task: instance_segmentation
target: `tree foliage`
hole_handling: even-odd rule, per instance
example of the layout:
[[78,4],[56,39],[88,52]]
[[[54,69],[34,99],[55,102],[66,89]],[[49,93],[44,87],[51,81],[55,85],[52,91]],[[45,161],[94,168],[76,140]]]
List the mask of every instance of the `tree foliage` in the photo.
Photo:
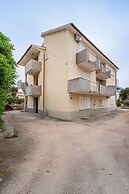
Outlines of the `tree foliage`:
[[0,125],[1,123],[1,116],[3,113],[5,109],[5,104],[9,89],[15,82],[16,74],[16,63],[13,57],[13,55],[14,47],[9,38],[4,35],[4,34],[0,32]]
[[121,89],[120,95],[120,99],[123,101],[128,100],[129,96],[129,87],[126,88],[122,90]]
[[9,92],[7,98],[7,104],[16,104],[17,102],[17,98],[19,97],[16,96],[18,91],[18,88],[14,86],[12,86],[9,90]]

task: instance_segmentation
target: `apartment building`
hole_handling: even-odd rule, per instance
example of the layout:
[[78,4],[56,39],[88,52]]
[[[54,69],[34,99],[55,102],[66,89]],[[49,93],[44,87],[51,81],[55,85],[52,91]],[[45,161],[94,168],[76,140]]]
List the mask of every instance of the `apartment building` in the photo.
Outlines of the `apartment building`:
[[41,115],[46,115],[57,118],[66,120],[70,120],[78,118],[82,118],[101,113],[107,112],[116,109],[116,89],[117,71],[119,68],[105,55],[72,23],[70,23],[42,33],[41,36],[43,38],[43,42],[42,46],[30,45],[30,46],[18,62],[18,64],[25,67],[25,107],[26,111],[31,112],[37,113]]

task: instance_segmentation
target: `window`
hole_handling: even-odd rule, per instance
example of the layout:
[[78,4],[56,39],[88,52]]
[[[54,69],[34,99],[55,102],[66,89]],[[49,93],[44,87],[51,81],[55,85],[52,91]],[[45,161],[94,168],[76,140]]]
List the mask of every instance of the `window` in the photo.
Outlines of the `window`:
[[114,101],[113,97],[110,97],[110,106],[113,106],[114,105]]
[[93,62],[96,61],[96,57],[90,50],[89,55],[90,62],[91,61]]
[[82,110],[83,108],[83,97],[80,97],[79,100],[79,110]]
[[99,99],[99,107],[105,106],[104,105],[104,99]]
[[89,97],[85,97],[84,104],[84,108],[86,109],[90,109],[91,107],[91,101]]
[[81,51],[85,49],[85,46],[82,44],[80,44],[79,52],[80,51]]

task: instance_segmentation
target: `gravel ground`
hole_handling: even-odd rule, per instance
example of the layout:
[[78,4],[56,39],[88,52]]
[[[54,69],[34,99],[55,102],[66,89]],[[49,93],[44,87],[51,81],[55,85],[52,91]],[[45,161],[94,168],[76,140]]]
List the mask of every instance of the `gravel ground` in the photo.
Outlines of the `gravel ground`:
[[18,137],[5,139],[6,138],[0,138],[0,194],[129,194],[129,111],[117,111],[99,116],[95,118],[79,120],[72,122],[66,122],[48,118],[41,119],[34,115],[17,111],[7,113],[7,114],[12,125],[13,124],[18,132]]

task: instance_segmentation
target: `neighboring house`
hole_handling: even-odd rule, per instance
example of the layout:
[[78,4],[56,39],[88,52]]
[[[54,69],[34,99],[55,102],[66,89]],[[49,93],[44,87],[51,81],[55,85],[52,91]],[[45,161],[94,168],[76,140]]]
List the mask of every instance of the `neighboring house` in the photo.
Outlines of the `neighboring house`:
[[77,118],[86,117],[92,115],[109,111],[116,109],[116,79],[118,67],[106,56],[89,40],[87,38],[74,24],[70,23],[62,26],[42,33],[41,36],[43,39],[43,46],[30,45],[30,46],[18,62],[18,64],[25,67],[25,92],[26,96],[25,101],[25,106],[27,111],[50,116],[61,119],[70,120]]
[[24,98],[25,96],[24,91],[23,93],[22,89],[18,88],[18,91],[16,96],[20,98]]

